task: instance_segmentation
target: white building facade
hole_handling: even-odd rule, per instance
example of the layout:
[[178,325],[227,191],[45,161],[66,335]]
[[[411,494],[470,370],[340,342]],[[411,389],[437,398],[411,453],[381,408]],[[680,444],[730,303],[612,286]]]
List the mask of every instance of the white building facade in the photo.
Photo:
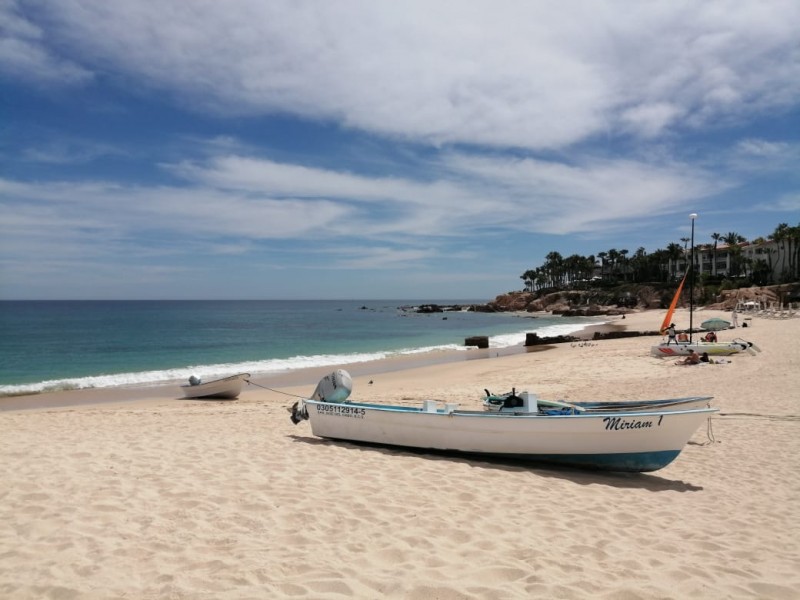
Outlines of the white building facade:
[[[767,240],[757,243],[743,243],[733,247],[724,244],[718,245],[715,252],[713,246],[695,247],[695,263],[697,267],[697,273],[723,277],[745,277],[756,272],[763,274],[770,282],[776,283],[781,281],[782,274],[788,269],[789,261],[789,253],[785,245],[771,240]],[[688,254],[679,260],[669,259],[669,270],[682,277],[685,272],[690,258]]]

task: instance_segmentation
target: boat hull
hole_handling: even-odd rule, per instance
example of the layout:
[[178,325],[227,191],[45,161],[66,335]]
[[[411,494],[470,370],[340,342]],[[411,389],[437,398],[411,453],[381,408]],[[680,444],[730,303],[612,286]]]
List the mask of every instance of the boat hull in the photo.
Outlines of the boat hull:
[[749,345],[743,342],[680,342],[676,344],[660,344],[651,347],[651,355],[657,357],[682,357],[690,355],[692,351],[696,352],[701,355],[706,352],[709,356],[728,356],[748,351]]
[[196,385],[182,385],[181,388],[185,398],[194,399],[236,399],[240,394],[244,383],[251,376],[248,374],[239,374],[232,376]]
[[654,471],[664,467],[674,460],[697,429],[717,409],[671,410],[652,412],[618,412],[563,415],[513,414],[499,412],[429,409],[356,403],[334,404],[305,400],[305,408],[314,435],[325,438],[429,450],[446,451],[496,457],[504,457],[596,469],[636,472]]

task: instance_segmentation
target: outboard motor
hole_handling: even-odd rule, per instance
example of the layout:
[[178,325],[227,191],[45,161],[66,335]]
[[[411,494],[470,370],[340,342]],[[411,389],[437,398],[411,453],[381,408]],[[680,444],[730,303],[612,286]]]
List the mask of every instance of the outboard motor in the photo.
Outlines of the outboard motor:
[[311,397],[311,399],[323,402],[338,403],[344,402],[349,396],[352,390],[352,380],[350,374],[346,371],[339,369],[321,379]]
[[291,414],[290,418],[293,424],[297,425],[301,420],[308,419],[308,413],[306,408],[304,402],[301,404],[302,400],[294,403],[291,409]]
[[[310,399],[322,402],[339,403],[346,401],[352,390],[352,380],[350,374],[346,371],[339,369],[321,379]],[[304,401],[301,400],[293,405],[291,411],[291,421],[296,425],[302,420],[308,419],[308,413]]]

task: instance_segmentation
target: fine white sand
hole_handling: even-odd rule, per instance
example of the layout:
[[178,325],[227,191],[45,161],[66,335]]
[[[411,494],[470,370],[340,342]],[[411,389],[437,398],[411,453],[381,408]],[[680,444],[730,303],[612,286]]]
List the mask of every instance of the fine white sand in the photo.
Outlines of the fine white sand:
[[[722,412],[713,419],[712,442],[702,427],[673,464],[652,474],[611,474],[429,454],[324,441],[312,436],[308,424],[292,425],[287,410],[295,398],[251,386],[237,401],[188,401],[158,396],[128,402],[0,412],[0,598],[108,599],[335,598],[483,599],[488,598],[800,598],[800,320],[752,319],[749,328],[721,333],[721,340],[739,335],[757,343],[763,351],[756,356],[734,356],[729,364],[683,367],[648,356],[653,336],[561,345],[548,350],[417,368],[355,377],[354,399],[409,403],[427,396],[478,408],[484,387],[496,392],[527,389],[551,399],[650,399],[709,394]],[[620,323],[633,330],[657,330],[663,313],[633,314]],[[313,385],[282,390],[300,395],[312,393]],[[725,313],[701,310],[696,322]],[[97,396],[73,391],[73,403]],[[689,324],[685,311],[674,318],[680,328]],[[116,391],[100,392],[113,401]]]

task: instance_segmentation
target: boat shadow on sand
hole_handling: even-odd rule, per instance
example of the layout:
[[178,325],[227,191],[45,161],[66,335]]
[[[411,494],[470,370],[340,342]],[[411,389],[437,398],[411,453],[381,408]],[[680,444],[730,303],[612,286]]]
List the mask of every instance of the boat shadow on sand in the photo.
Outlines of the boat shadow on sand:
[[541,477],[565,480],[581,485],[603,485],[623,489],[642,489],[653,492],[669,491],[686,492],[696,492],[703,491],[704,487],[681,481],[672,480],[648,473],[631,473],[581,469],[576,467],[548,464],[510,458],[498,458],[437,450],[422,450],[411,448],[399,448],[364,442],[337,441],[299,435],[289,435],[295,442],[318,446],[333,445],[353,451],[364,451],[379,452],[388,456],[395,455],[413,455],[427,460],[466,464],[474,468],[481,468],[514,472],[531,472]]

